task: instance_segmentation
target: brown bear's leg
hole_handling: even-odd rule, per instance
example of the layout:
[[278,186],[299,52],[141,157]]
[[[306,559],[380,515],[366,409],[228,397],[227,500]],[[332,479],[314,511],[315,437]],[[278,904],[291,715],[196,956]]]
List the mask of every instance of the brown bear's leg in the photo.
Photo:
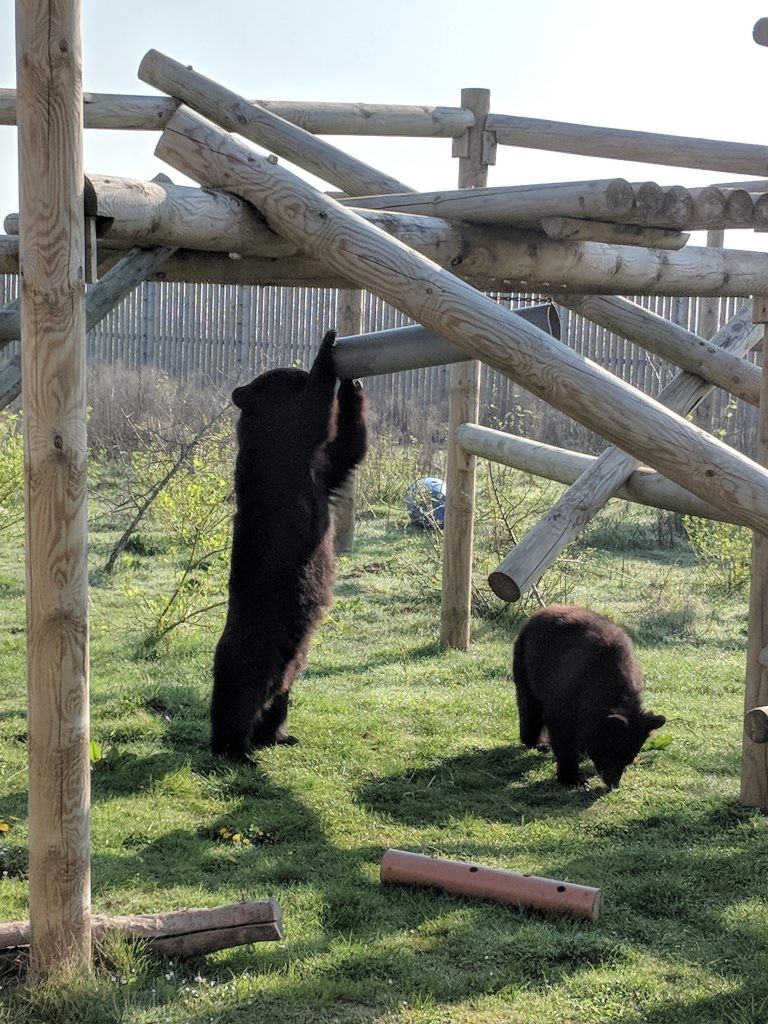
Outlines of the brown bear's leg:
[[289,703],[289,692],[282,692],[277,694],[259,716],[254,726],[251,738],[252,746],[261,747],[275,745],[292,745],[300,743],[297,738],[288,734],[285,729]]

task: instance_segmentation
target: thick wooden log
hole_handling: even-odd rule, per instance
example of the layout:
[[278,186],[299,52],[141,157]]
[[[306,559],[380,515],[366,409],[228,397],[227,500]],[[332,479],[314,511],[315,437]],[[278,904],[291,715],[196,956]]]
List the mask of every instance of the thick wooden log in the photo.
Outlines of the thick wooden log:
[[20,258],[26,503],[27,656],[29,796],[29,890],[32,970],[40,975],[59,971],[66,964],[90,965],[90,808],[85,333],[84,234],[82,149],[81,12],[79,0],[29,0],[17,4],[18,131],[22,233]]
[[[176,185],[163,181],[148,182],[110,176],[88,175],[85,193],[93,196],[89,214],[99,219],[99,237],[103,243],[129,245],[170,245],[179,248],[242,253],[273,257],[295,254],[298,250],[296,246],[272,232],[258,213],[240,198],[224,192]],[[13,227],[6,218],[6,231]]]
[[[719,345],[715,340],[708,340],[681,327],[626,299],[604,296],[571,296],[563,294],[556,296],[556,301],[584,317],[697,375],[753,405],[758,405],[761,373],[758,367]],[[749,309],[746,305],[742,311],[743,319],[749,315]]]
[[138,73],[140,79],[188,104],[224,128],[251,140],[341,189],[349,195],[361,195],[409,191],[408,186],[376,170],[262,107],[258,107],[242,97],[157,51],[150,49],[141,62]]
[[642,225],[617,224],[603,221],[589,220],[567,217],[544,217],[541,221],[541,228],[548,237],[554,240],[569,241],[589,241],[625,245],[634,245],[659,249],[680,250],[688,241],[691,235],[672,229],[646,227]]
[[[663,407],[487,298],[323,195],[279,165],[275,165],[192,112],[180,109],[164,131],[156,155],[207,185],[227,188],[257,205],[272,226],[317,257],[322,257],[339,275],[347,275],[437,333],[518,380],[525,387],[625,449],[666,476],[757,529],[768,530],[768,472]],[[684,253],[663,253],[665,259],[673,260]]]
[[[129,252],[117,263],[95,284],[88,289],[86,300],[86,332],[90,330],[127,295],[150,274],[156,272],[174,250],[166,246],[150,250],[135,249]],[[4,408],[17,398],[22,389],[21,362],[14,360],[5,367],[0,375],[0,409]],[[0,332],[0,346],[21,336],[21,319],[10,314],[0,325],[0,329],[9,332],[5,338]]]
[[529,224],[545,216],[562,216],[585,217],[610,221],[619,220],[630,214],[634,206],[634,193],[631,185],[624,179],[605,180],[534,185],[490,187],[476,186],[470,189],[343,199],[341,204],[357,208],[374,209],[431,216],[480,224],[510,225],[518,223]]
[[[459,108],[432,106],[266,100],[257,99],[252,102],[314,134],[449,138],[461,136],[472,123],[472,112]],[[165,97],[94,93],[83,93],[85,128],[123,130],[161,131],[179,105],[177,100]],[[0,125],[16,125],[16,90],[0,88]]]
[[[90,208],[99,220],[100,248],[158,245],[275,259],[299,253],[299,247],[272,231],[253,207],[230,193],[175,185],[165,182],[149,182],[92,176],[86,180],[92,197]],[[382,211],[360,210],[360,216],[397,237],[411,247],[447,262],[459,259],[468,248],[482,247],[483,228],[472,228],[443,219]],[[6,231],[18,231],[18,218],[13,214],[5,218]],[[520,236],[510,233],[510,238],[519,240]]]
[[[221,949],[260,941],[281,940],[284,936],[281,909],[274,900],[260,900],[207,908],[150,914],[117,916],[93,915],[91,919],[93,941],[101,941],[111,934],[117,933],[125,937],[145,941],[156,951],[168,956],[187,956],[205,954]],[[0,923],[0,949],[27,946],[30,940],[29,921]]]
[[666,203],[666,197],[664,191],[660,185],[651,181],[634,184],[635,202],[634,212],[641,218],[649,223],[653,223],[664,214]]
[[380,869],[381,883],[392,883],[434,886],[448,892],[490,900],[523,908],[565,913],[592,921],[598,920],[601,900],[601,891],[596,888],[471,863],[440,859],[396,849],[388,849],[383,856]]
[[[489,576],[489,584],[496,595],[506,601],[516,601],[532,586],[536,584],[546,570],[615,492],[639,466],[639,461],[618,448],[607,448],[597,460],[563,495]],[[659,400],[678,413],[688,414],[710,391],[712,386],[694,373],[682,372],[659,394]],[[746,354],[759,340],[760,332],[751,322],[751,310],[746,306],[713,337],[712,342],[738,355]],[[745,523],[738,511],[724,508],[727,517]],[[708,498],[699,491],[699,497]]]
[[[370,376],[464,361],[469,357],[456,346],[419,325],[361,334],[355,337],[338,338],[335,349],[335,363],[338,376],[342,379]],[[560,339],[560,320],[555,306],[551,303],[514,309],[514,313],[555,337]]]
[[[449,268],[457,276],[483,290],[498,288],[526,291],[685,296],[744,296],[764,287],[768,274],[768,253],[688,246],[678,252],[592,242],[560,242],[529,234],[523,242],[514,230],[452,224],[454,246],[444,237],[436,244],[433,232],[426,231],[431,250],[424,244],[424,255]],[[271,260],[258,257],[230,258],[228,254],[183,250],[170,257],[162,269],[147,280],[241,284],[268,284],[289,286],[350,287],[355,283],[331,267],[325,258],[289,257]],[[18,239],[0,235],[0,273],[18,273]],[[402,228],[414,234],[410,223]],[[379,214],[384,217],[399,217],[395,214]]]
[[626,130],[496,114],[490,114],[487,124],[488,130],[495,132],[498,144],[646,163],[720,171],[730,174],[753,174],[764,176],[768,171],[768,147],[757,145]]
[[[573,483],[588,469],[596,463],[598,457],[549,445],[516,435],[472,424],[461,424],[455,432],[458,441],[465,450],[475,455],[522,471],[529,474],[569,485]],[[704,501],[647,467],[638,467],[611,496],[635,503],[688,515],[728,522],[735,522],[714,506]]]

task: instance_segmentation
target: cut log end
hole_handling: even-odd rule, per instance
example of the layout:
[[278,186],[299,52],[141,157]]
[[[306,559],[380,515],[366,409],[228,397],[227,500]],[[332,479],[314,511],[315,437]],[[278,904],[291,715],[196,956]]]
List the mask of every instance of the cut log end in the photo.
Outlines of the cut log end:
[[768,743],[768,706],[756,707],[747,712],[745,716],[745,731],[747,735],[752,742],[761,744]]
[[522,595],[521,591],[516,582],[509,576],[506,573],[495,570],[489,574],[488,581],[490,587],[494,594],[502,600],[512,603],[519,601]]

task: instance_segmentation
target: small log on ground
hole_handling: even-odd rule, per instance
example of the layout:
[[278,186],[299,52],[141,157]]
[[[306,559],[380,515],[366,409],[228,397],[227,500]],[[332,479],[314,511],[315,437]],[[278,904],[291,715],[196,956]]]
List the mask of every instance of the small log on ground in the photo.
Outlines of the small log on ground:
[[[638,467],[640,461],[618,448],[612,447],[605,450],[526,535],[489,576],[489,585],[496,595],[505,601],[517,601],[529,588],[537,583],[543,573]],[[746,354],[760,339],[763,330],[753,324],[751,307],[747,305],[712,338],[710,342],[739,355]],[[681,414],[689,413],[711,390],[711,385],[695,374],[682,372],[659,394],[659,400]],[[745,522],[734,508],[725,512],[737,521]]]
[[[419,325],[379,331],[350,337],[339,337],[335,349],[335,367],[340,379],[364,377],[425,367],[456,363],[469,359],[464,351]],[[549,303],[541,305],[515,308],[514,313],[555,337],[560,339],[560,322],[555,306]]]
[[[597,462],[598,457],[549,445],[516,435],[473,424],[460,424],[455,433],[459,444],[469,453],[520,470],[529,474],[569,485],[574,483],[583,473]],[[734,523],[719,510],[647,467],[638,467],[615,492],[612,496],[636,503],[682,514]]]
[[555,301],[597,324],[674,363],[680,367],[709,381],[756,407],[759,400],[761,373],[756,365],[718,345],[714,339],[706,339],[626,299],[606,296],[573,296],[561,294],[555,297]]
[[688,242],[690,235],[673,229],[658,228],[568,217],[543,217],[540,226],[549,239],[565,241],[588,241],[662,249],[679,250]]
[[228,130],[245,137],[339,188],[349,195],[359,195],[409,192],[411,188],[396,179],[387,176],[262,107],[257,106],[235,93],[155,50],[150,50],[143,58],[138,73],[140,79],[190,105]]
[[609,221],[620,221],[632,211],[634,204],[633,188],[625,179],[617,179],[535,185],[487,187],[398,195],[368,196],[361,198],[340,200],[343,205],[371,210],[382,210],[431,216],[480,224],[511,225],[517,223],[530,224],[545,216],[562,216],[583,217]]
[[[768,531],[768,471],[712,437],[705,435],[668,410],[497,304],[321,194],[281,166],[273,164],[244,144],[182,107],[164,131],[155,154],[205,184],[235,191],[259,207],[272,226],[342,275],[346,275],[465,350],[511,376],[556,407],[629,450],[633,455],[692,491],[757,529]],[[663,254],[668,261],[683,254]]]
[[444,891],[524,908],[563,913],[593,921],[598,920],[601,900],[601,890],[592,887],[465,862],[436,858],[396,849],[388,849],[383,856],[380,869],[381,883],[392,883],[434,886]]
[[[262,941],[281,940],[284,936],[282,915],[279,905],[273,900],[260,900],[209,908],[140,915],[115,916],[91,915],[91,931],[94,941],[102,940],[111,933],[145,941],[155,950],[169,956],[188,956],[209,953],[221,949]],[[29,921],[17,921],[0,924],[0,949],[25,946],[30,942]]]

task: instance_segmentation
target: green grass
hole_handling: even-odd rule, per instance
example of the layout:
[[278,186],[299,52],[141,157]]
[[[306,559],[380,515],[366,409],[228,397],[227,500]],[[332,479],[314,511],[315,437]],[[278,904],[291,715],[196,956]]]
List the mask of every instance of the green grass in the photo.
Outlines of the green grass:
[[[491,526],[479,523],[478,599],[473,648],[469,654],[439,650],[439,560],[431,539],[405,528],[402,512],[368,515],[360,525],[356,553],[340,561],[335,605],[314,641],[309,669],[296,688],[289,722],[302,745],[261,752],[249,767],[214,760],[207,751],[207,704],[216,624],[177,631],[152,661],[136,659],[141,616],[118,584],[94,573],[92,591],[92,735],[103,755],[93,766],[93,905],[99,913],[135,913],[219,904],[244,898],[275,897],[284,911],[286,940],[223,951],[192,961],[168,961],[124,942],[101,950],[93,976],[34,986],[23,981],[13,957],[0,958],[0,1020],[5,1024],[120,1024],[282,1022],[457,1024],[761,1024],[768,1019],[768,821],[737,803],[745,637],[745,595],[719,601],[701,588],[692,556],[683,543],[662,552],[653,543],[655,515],[616,504],[542,584],[547,599],[562,597],[606,611],[631,630],[646,674],[649,706],[667,715],[669,744],[642,752],[618,791],[608,792],[594,775],[582,792],[558,787],[550,758],[521,749],[509,666],[512,644],[524,613],[489,599],[482,575],[497,562]],[[23,568],[18,541],[0,537],[0,818],[12,826],[0,839],[0,920],[27,916]],[[601,887],[604,911],[595,925],[414,888],[379,885],[378,864],[388,846],[477,862]],[[132,553],[133,585],[160,592],[168,584],[150,554]],[[109,537],[95,536],[92,569],[102,566]],[[222,838],[221,829],[249,837],[250,846]]]

